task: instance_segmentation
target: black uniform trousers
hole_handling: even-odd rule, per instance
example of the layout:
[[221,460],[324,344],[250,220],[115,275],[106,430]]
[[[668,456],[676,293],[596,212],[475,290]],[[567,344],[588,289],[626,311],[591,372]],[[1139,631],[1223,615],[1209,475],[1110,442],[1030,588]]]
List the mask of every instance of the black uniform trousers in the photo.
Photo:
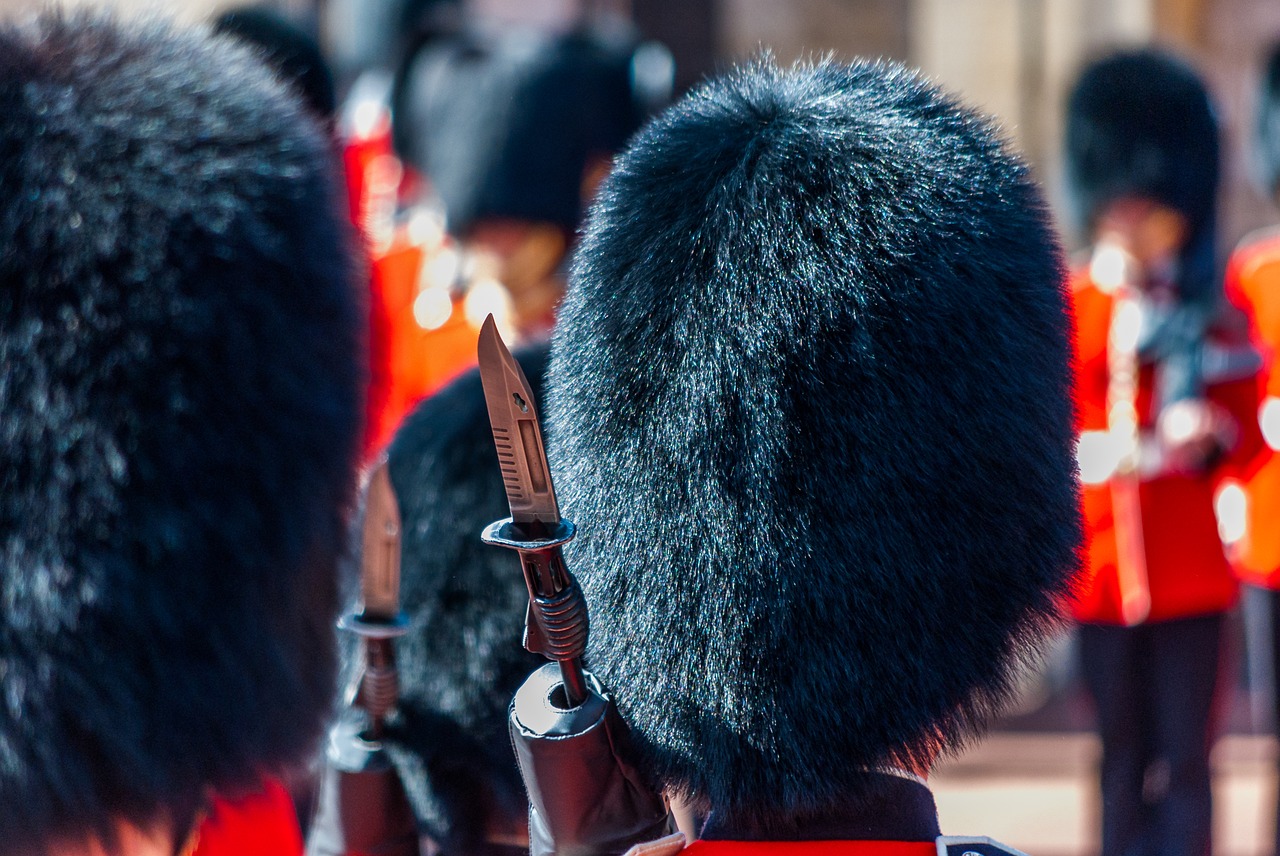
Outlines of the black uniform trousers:
[[[1274,736],[1280,737],[1280,592],[1273,590],[1266,590],[1270,621],[1268,629],[1271,646],[1271,680],[1272,702],[1274,706],[1274,715],[1272,725]],[[1274,834],[1274,853],[1280,856],[1280,790],[1278,790]],[[1277,758],[1277,772],[1280,773],[1280,758]]]
[[1095,703],[1101,744],[1102,856],[1206,856],[1211,850],[1211,801],[1209,755],[1214,736],[1225,615],[1218,614],[1125,627],[1088,624],[1080,626],[1080,652],[1086,685]]

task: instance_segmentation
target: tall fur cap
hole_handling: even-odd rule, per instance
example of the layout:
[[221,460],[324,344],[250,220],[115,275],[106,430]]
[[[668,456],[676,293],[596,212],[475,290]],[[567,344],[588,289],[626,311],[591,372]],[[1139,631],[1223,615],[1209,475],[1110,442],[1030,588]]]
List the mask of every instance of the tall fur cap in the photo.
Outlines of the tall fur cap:
[[[401,602],[410,622],[409,632],[395,642],[401,694],[385,740],[422,830],[448,853],[481,853],[490,809],[507,818],[522,818],[528,807],[507,734],[507,709],[522,681],[545,660],[523,650],[522,637],[528,596],[518,560],[511,552],[483,544],[478,535],[487,524],[510,515],[478,371],[470,371],[419,405],[396,433],[388,454],[390,477],[398,499],[402,523]],[[536,397],[541,398],[548,348],[516,352]],[[348,638],[349,662],[357,651]]]
[[1189,245],[1213,229],[1220,167],[1218,125],[1207,91],[1196,73],[1179,59],[1151,49],[1115,53],[1093,63],[1083,71],[1068,99],[1065,162],[1069,195],[1081,230],[1087,231],[1105,204],[1125,195],[1147,196],[1172,207],[1187,216],[1191,232]]
[[293,87],[316,117],[327,120],[334,115],[337,105],[337,96],[332,73],[319,45],[307,31],[284,14],[266,5],[245,5],[226,10],[215,18],[212,25],[214,32],[240,40],[251,48],[286,84]]
[[1259,86],[1255,136],[1256,163],[1259,178],[1265,193],[1274,199],[1280,186],[1280,42],[1272,47],[1267,57]]
[[101,17],[49,13],[28,24],[0,26],[0,365],[0,725],[0,821],[6,852],[25,853],[56,836],[103,833],[118,819],[145,826],[166,817],[179,823],[210,790],[231,794],[257,785],[259,776],[308,756],[330,707],[336,663],[331,624],[336,612],[335,557],[344,540],[359,414],[358,309],[326,142],[289,95],[241,48],[155,23],[120,24]]
[[463,235],[479,220],[498,218],[547,222],[573,231],[583,215],[582,188],[585,173],[594,158],[608,156],[620,149],[645,118],[633,95],[630,73],[634,46],[585,29],[546,40],[517,32],[495,40],[469,35],[428,43],[408,66],[404,90],[397,95],[401,109],[397,119],[405,157],[429,175],[444,204],[452,231]]
[[616,167],[591,215],[554,339],[547,403],[559,497],[580,531],[568,559],[587,592],[592,619],[589,665],[614,692],[654,778],[745,824],[768,824],[835,807],[859,794],[867,768],[923,761],[972,732],[1006,697],[1025,647],[1056,621],[1055,600],[1076,568],[1080,537],[1074,467],[1067,316],[1060,253],[1037,188],[989,124],[903,68],[887,64],[818,64],[783,72],[764,60],[700,87],[640,133]]

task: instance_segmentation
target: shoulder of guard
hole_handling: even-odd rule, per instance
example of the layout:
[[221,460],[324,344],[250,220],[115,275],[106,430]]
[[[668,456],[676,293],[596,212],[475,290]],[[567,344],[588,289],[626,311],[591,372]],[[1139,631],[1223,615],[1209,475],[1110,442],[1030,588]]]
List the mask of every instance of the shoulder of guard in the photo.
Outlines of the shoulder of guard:
[[1023,852],[999,843],[987,837],[951,836],[942,836],[936,839],[938,856],[1029,856]]

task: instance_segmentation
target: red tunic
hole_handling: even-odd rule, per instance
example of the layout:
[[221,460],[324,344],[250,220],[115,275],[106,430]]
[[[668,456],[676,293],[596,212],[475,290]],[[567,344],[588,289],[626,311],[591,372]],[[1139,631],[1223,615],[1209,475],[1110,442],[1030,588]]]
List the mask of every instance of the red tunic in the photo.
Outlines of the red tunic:
[[277,780],[267,780],[261,792],[232,801],[217,799],[198,831],[198,841],[192,856],[297,856],[302,853],[303,844],[295,808],[285,789]]
[[392,152],[389,115],[383,109],[367,127],[352,128],[343,150],[350,215],[365,239],[370,266],[368,351],[369,369],[362,455],[368,460],[378,454],[414,405],[475,363],[479,325],[465,315],[461,301],[452,301],[452,313],[424,324],[415,313],[415,304],[424,286],[423,268],[434,250],[411,238],[406,227],[397,223],[401,189],[407,180],[405,168]]
[[[1238,423],[1240,438],[1227,461],[1212,472],[1201,475],[1161,474],[1142,480],[1138,486],[1138,503],[1150,606],[1135,619],[1126,621],[1122,608],[1122,578],[1118,569],[1116,528],[1110,483],[1085,484],[1082,491],[1086,536],[1086,566],[1076,584],[1073,609],[1076,620],[1093,623],[1119,624],[1166,620],[1222,612],[1234,604],[1238,588],[1223,549],[1214,512],[1214,494],[1222,476],[1255,452],[1260,443],[1255,415],[1256,364],[1235,374],[1206,375],[1207,398],[1228,412]],[[1072,290],[1076,327],[1078,416],[1082,432],[1107,430],[1108,344],[1114,300],[1090,280],[1086,271],[1073,275]],[[1139,369],[1136,405],[1141,430],[1154,429],[1153,397],[1154,373],[1148,366]],[[1214,343],[1222,352],[1238,351],[1248,343],[1226,341]]]
[[414,309],[422,287],[421,269],[428,260],[427,250],[401,232],[390,247],[373,259],[370,305],[370,380],[364,450],[368,459],[380,451],[415,405],[477,362],[478,326],[467,316],[462,300],[452,299],[447,320],[435,319],[431,330],[422,325]]
[[[1228,298],[1249,317],[1251,337],[1265,360],[1260,385],[1260,398],[1266,401],[1276,400],[1270,407],[1280,406],[1280,366],[1276,363],[1280,348],[1280,228],[1252,234],[1246,238],[1231,257],[1227,270],[1226,287]],[[1280,452],[1264,444],[1243,471],[1242,480],[1247,499],[1245,533],[1236,548],[1236,568],[1243,580],[1270,588],[1280,588]],[[1258,419],[1265,412],[1259,407]],[[1270,418],[1280,417],[1278,410]]]
[[898,842],[888,841],[872,842],[840,841],[772,842],[706,841],[699,839],[681,851],[682,856],[768,856],[937,856],[937,845],[933,842]]

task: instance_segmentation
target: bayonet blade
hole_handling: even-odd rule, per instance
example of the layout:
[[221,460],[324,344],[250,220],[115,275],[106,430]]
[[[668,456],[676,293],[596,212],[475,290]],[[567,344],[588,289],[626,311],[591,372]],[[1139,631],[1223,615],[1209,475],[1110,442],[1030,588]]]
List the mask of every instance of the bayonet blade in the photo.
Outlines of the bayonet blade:
[[556,527],[561,519],[543,443],[536,403],[527,380],[519,364],[512,356],[499,335],[493,317],[489,315],[481,329],[478,346],[479,368],[497,454],[514,523],[523,527],[539,524],[549,529]]
[[398,619],[401,546],[401,520],[396,496],[388,475],[387,462],[384,458],[372,472],[369,480],[363,529],[361,589],[362,605],[360,619],[367,622],[392,622]]

